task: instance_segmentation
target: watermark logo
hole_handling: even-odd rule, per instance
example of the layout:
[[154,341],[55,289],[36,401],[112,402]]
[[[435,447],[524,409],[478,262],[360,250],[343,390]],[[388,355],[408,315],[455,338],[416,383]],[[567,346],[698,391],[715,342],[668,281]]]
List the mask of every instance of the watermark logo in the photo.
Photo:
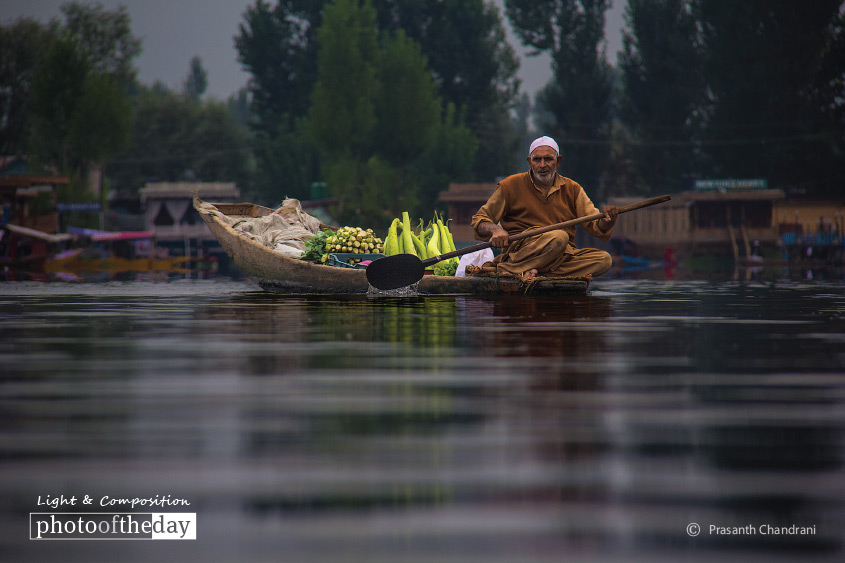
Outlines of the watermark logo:
[[[67,496],[38,496],[36,504],[40,510],[52,510],[52,512],[30,512],[29,517],[29,540],[195,540],[197,536],[197,516],[195,512],[95,512],[95,506],[120,510],[141,508],[188,507],[191,503],[185,499],[162,495],[144,498],[119,498],[103,496],[98,499],[86,494],[79,498],[75,495]],[[91,511],[83,512],[77,510],[91,507]]]
[[787,525],[775,525],[767,523],[759,524],[731,525],[724,525],[710,524],[703,528],[697,523],[693,522],[687,525],[686,530],[687,534],[691,537],[696,537],[700,535],[702,531],[706,532],[706,536],[813,536],[817,535],[817,528],[815,524],[811,525],[799,525],[795,524]]
[[84,513],[78,512],[56,513],[40,513],[30,513],[30,540],[195,540],[197,531],[196,524],[196,513]]

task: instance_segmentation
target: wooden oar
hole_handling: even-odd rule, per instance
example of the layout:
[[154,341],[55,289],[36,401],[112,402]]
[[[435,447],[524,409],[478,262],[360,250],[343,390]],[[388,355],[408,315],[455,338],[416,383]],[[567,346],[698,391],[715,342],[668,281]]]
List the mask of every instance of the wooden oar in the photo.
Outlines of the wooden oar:
[[[365,271],[369,284],[380,290],[389,290],[409,286],[421,280],[424,275],[426,266],[433,265],[440,261],[481,250],[492,246],[491,242],[487,241],[422,260],[412,254],[405,253],[377,259],[370,263]],[[555,224],[528,230],[508,237],[509,242],[523,239],[553,230],[581,224],[602,218],[605,213],[598,213]],[[672,199],[668,194],[625,206],[619,207],[618,213],[623,213],[664,202]]]

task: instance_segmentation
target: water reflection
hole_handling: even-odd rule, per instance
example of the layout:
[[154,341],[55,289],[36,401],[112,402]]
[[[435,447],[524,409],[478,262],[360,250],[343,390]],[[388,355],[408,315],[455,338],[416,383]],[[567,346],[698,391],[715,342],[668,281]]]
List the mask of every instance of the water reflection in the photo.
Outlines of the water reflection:
[[[838,286],[789,284],[725,284],[609,281],[595,284],[591,296],[566,299],[446,296],[400,299],[278,297],[244,284],[184,283],[52,287],[6,286],[0,297],[0,445],[0,549],[14,561],[169,560],[394,561],[727,560],[775,560],[783,554],[838,561],[843,552],[843,343],[845,300]],[[199,516],[198,542],[54,542],[34,545],[21,537],[22,516],[34,510],[34,498],[47,494],[114,496],[167,494],[190,499]],[[816,526],[814,536],[712,535],[709,526]],[[706,529],[698,538],[686,534],[691,521]]]

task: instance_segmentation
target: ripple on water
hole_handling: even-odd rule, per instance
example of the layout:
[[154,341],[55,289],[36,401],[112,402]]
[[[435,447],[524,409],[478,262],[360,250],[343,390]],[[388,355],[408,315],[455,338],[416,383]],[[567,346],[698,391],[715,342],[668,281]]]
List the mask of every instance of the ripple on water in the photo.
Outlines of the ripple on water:
[[[845,355],[841,351],[845,297],[831,285],[595,281],[590,297],[573,299],[450,296],[399,298],[277,296],[259,292],[250,283],[201,284],[9,285],[0,297],[0,456],[0,492],[7,508],[0,512],[0,550],[16,561],[93,560],[150,561],[162,554],[135,542],[82,542],[36,551],[20,534],[20,515],[30,513],[39,494],[173,495],[190,499],[198,514],[199,539],[188,548],[168,547],[166,559],[219,561],[482,561],[489,563],[577,560],[771,560],[780,556],[840,560],[845,544],[845,474],[842,445],[845,434]],[[818,533],[799,542],[768,537],[691,539],[684,530],[691,520],[702,524],[812,524]]]

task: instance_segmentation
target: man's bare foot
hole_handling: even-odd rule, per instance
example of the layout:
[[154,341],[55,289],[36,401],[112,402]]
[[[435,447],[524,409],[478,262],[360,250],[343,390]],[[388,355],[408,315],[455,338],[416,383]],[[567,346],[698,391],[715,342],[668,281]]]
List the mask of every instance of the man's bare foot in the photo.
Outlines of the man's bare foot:
[[523,279],[528,280],[534,279],[538,274],[538,270],[533,268],[523,273]]

